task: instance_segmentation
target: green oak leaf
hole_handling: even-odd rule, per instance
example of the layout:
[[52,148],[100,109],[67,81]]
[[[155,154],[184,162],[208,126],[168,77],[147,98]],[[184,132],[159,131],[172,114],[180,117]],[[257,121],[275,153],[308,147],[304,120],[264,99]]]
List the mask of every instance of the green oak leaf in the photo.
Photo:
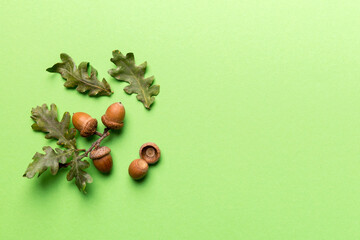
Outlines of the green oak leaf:
[[[60,56],[62,63],[57,63],[51,67],[45,70],[54,73],[60,73],[61,75],[66,81],[63,85],[67,88],[76,88],[77,92],[84,93],[88,92],[88,96],[100,96],[105,95],[109,96],[113,93],[110,86],[104,77],[102,81],[97,80],[98,71],[87,62],[81,62],[77,68],[76,65],[70,56],[64,53],[63,52]],[[91,69],[90,76],[88,72],[89,66]]]
[[61,163],[65,164],[69,158],[73,155],[74,151],[74,149],[70,149],[62,150],[58,148],[57,147],[54,151],[50,146],[46,146],[42,148],[45,153],[46,154],[42,154],[38,152],[33,156],[33,162],[29,164],[29,165],[23,176],[29,178],[33,178],[38,172],[38,177],[49,168],[52,175],[54,175],[58,172],[59,168],[59,163]]
[[147,61],[138,66],[135,65],[134,53],[127,53],[126,58],[120,51],[116,50],[112,52],[113,56],[111,60],[118,68],[108,70],[108,72],[111,76],[120,81],[128,82],[130,84],[123,89],[128,94],[137,93],[137,99],[142,102],[148,110],[155,100],[155,96],[159,94],[160,89],[160,85],[152,85],[154,80],[154,76],[152,76],[144,79],[145,71],[146,73]]
[[32,112],[31,118],[36,122],[32,125],[32,129],[36,131],[41,131],[47,133],[45,137],[49,139],[53,138],[58,140],[56,144],[69,148],[76,149],[76,138],[75,140],[76,130],[73,128],[69,128],[70,120],[70,114],[67,112],[65,112],[61,121],[58,121],[58,115],[57,108],[55,104],[51,104],[50,111],[45,103],[41,106],[38,106],[32,109],[31,114]]
[[92,183],[93,180],[91,176],[86,172],[82,170],[87,169],[90,165],[88,161],[84,160],[82,161],[83,156],[78,156],[73,159],[70,163],[71,168],[67,175],[67,180],[70,181],[74,178],[75,178],[75,183],[80,191],[86,193],[85,189],[87,183]]

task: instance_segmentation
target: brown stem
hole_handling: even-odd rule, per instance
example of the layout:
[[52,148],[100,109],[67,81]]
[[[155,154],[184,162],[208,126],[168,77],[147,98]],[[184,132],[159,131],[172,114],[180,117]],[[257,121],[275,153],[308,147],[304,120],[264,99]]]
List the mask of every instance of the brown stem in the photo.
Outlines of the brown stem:
[[[95,134],[100,136],[100,138],[92,144],[90,148],[89,149],[85,151],[85,149],[77,149],[77,151],[84,151],[86,152],[76,158],[81,159],[88,156],[88,155],[94,147],[95,147],[99,146],[102,140],[106,138],[106,137],[110,135],[109,128],[105,128],[103,133],[96,132]],[[66,163],[59,163],[59,168],[65,168],[69,166],[70,164],[70,162]]]
[[109,130],[111,129],[105,128],[104,132],[102,135],[100,132],[101,137],[91,145],[91,146],[85,153],[80,156],[85,157],[91,152],[91,151],[93,148],[99,146],[102,140],[106,138],[106,137],[110,135]]
[[96,130],[95,135],[97,135],[101,137],[103,134],[97,131]]

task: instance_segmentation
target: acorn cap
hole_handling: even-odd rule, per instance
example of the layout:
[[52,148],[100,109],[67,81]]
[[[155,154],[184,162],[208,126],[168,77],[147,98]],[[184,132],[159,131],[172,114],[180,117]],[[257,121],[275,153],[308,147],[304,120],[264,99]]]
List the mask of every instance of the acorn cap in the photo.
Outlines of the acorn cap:
[[73,114],[72,118],[72,122],[75,128],[79,131],[81,136],[84,137],[88,137],[92,135],[96,132],[97,124],[97,120],[93,118],[88,114],[83,112],[77,112]]
[[147,162],[145,160],[141,159],[134,159],[136,160],[132,161],[130,165],[128,170],[129,174],[134,180],[138,180],[142,178],[147,174],[148,170],[149,167]]
[[140,158],[145,160],[147,163],[152,164],[156,163],[159,160],[160,156],[161,153],[159,148],[156,144],[152,142],[149,142],[142,145],[139,151]]
[[93,150],[90,152],[90,156],[89,157],[94,160],[94,159],[98,159],[104,157],[102,156],[108,155],[111,151],[112,150],[108,147],[104,146],[97,148]]
[[97,127],[97,119],[96,119],[93,118],[88,121],[80,132],[80,135],[84,137],[88,137],[93,135],[96,131]]
[[118,123],[107,119],[106,115],[103,115],[101,118],[102,121],[104,125],[111,129],[117,130],[122,128],[124,124],[122,121],[122,123]]

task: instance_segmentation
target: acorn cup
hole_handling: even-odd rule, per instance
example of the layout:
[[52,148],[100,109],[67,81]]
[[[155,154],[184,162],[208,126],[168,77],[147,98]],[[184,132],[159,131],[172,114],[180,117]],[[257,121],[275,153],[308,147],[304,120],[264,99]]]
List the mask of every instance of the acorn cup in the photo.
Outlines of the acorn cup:
[[101,119],[103,123],[107,128],[117,130],[122,128],[124,124],[123,122],[125,115],[125,111],[124,107],[121,102],[118,102],[111,104],[107,109],[105,113],[102,117]]
[[111,149],[105,146],[101,147],[96,148],[90,152],[90,159],[92,159],[95,166],[100,172],[107,173],[111,171],[113,163],[111,153],[110,155]]
[[97,126],[97,120],[93,118],[88,114],[83,112],[78,112],[74,113],[72,118],[72,122],[75,128],[79,131],[81,136],[83,137],[87,137],[91,136],[96,132]]
[[145,160],[148,164],[155,164],[159,160],[161,153],[159,148],[156,144],[152,142],[148,142],[148,143],[143,144],[140,148],[139,152],[140,158]]

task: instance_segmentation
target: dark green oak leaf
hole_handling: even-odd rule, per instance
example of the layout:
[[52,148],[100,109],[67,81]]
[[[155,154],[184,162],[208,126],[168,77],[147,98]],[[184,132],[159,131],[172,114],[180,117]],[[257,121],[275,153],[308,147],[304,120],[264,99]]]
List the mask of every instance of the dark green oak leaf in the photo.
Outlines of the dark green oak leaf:
[[33,178],[38,172],[38,177],[49,168],[52,175],[54,175],[58,172],[59,168],[59,163],[65,164],[69,158],[73,155],[74,151],[74,149],[70,149],[62,150],[58,148],[54,149],[53,150],[50,146],[46,146],[42,148],[45,153],[46,154],[42,154],[38,152],[33,156],[33,162],[29,164],[29,165],[23,176],[29,178]]
[[93,180],[91,176],[87,172],[83,171],[90,166],[89,162],[85,160],[80,160],[85,156],[81,155],[83,156],[78,156],[73,159],[70,163],[71,168],[67,175],[67,180],[70,181],[75,178],[75,183],[79,190],[82,192],[86,193],[85,189],[87,183],[92,183]]
[[[113,93],[110,86],[104,77],[102,81],[97,80],[98,71],[87,62],[81,62],[77,68],[76,65],[70,56],[64,53],[63,52],[60,56],[62,63],[57,63],[51,67],[45,70],[54,73],[60,73],[61,75],[66,81],[63,85],[67,88],[76,88],[77,92],[84,93],[88,92],[88,96],[100,96],[105,95],[109,96]],[[90,75],[88,74],[89,67],[91,68]]]
[[58,120],[58,115],[57,108],[55,104],[51,104],[50,111],[45,103],[41,106],[38,106],[31,111],[32,115],[31,118],[36,122],[32,125],[32,129],[36,131],[41,131],[47,133],[45,137],[48,139],[58,139],[57,144],[69,148],[76,149],[76,138],[75,140],[76,130],[73,128],[69,128],[70,120],[70,114],[67,112],[65,112],[60,123]]
[[128,95],[133,93],[137,94],[137,99],[142,102],[148,110],[155,100],[155,96],[159,94],[160,89],[160,85],[152,85],[154,80],[154,76],[152,76],[144,79],[145,71],[146,73],[147,61],[138,66],[135,65],[135,61],[133,53],[128,53],[125,57],[120,51],[116,50],[112,52],[113,56],[111,60],[118,68],[108,70],[108,72],[111,76],[120,81],[128,82],[130,84],[123,89]]

